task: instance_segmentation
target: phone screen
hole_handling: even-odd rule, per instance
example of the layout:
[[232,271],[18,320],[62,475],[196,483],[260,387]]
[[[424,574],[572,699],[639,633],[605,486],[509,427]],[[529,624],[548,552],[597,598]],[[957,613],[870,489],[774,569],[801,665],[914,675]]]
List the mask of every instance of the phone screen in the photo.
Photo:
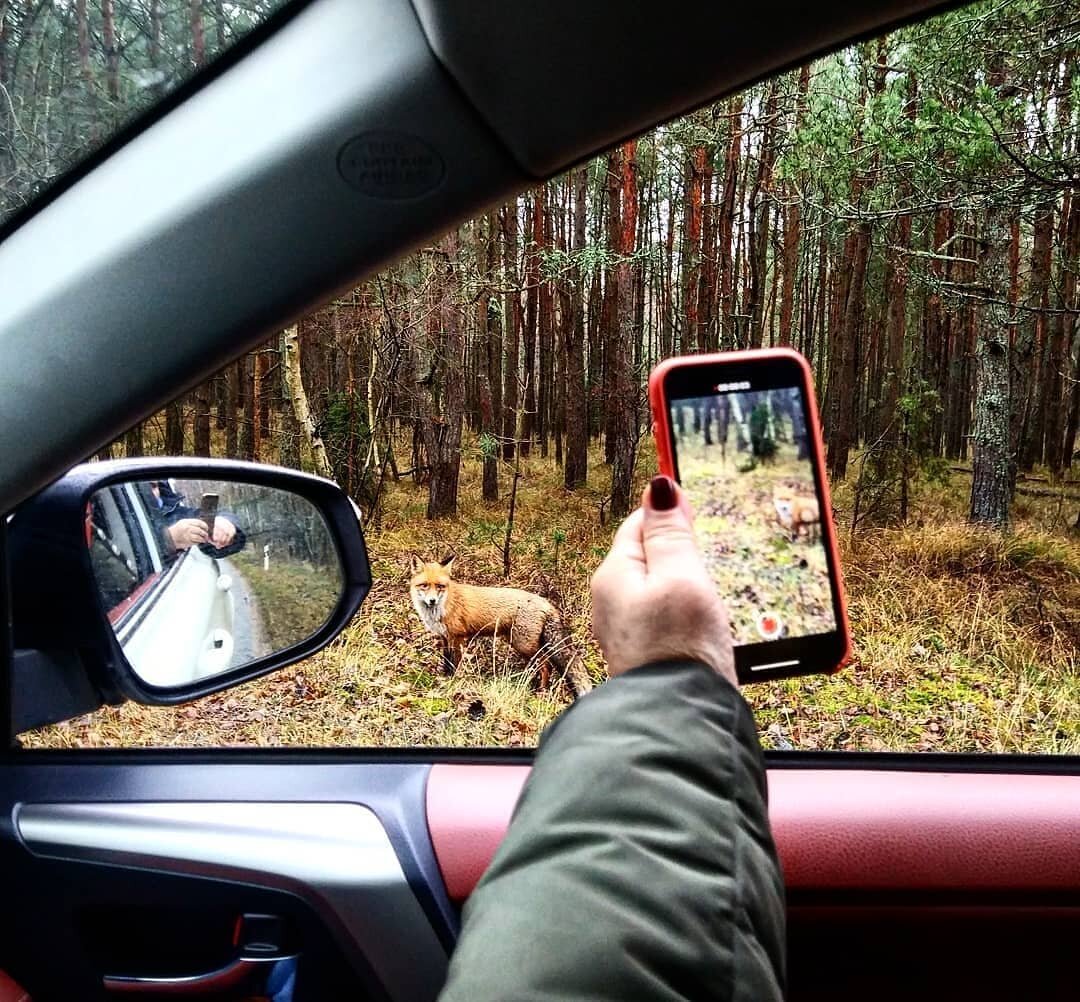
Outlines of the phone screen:
[[219,500],[219,495],[215,493],[205,493],[202,495],[198,517],[206,523],[208,533],[212,538]]
[[[796,670],[806,646],[789,642],[838,633],[838,596],[821,518],[826,496],[815,474],[805,386],[796,374],[747,366],[746,378],[728,378],[721,367],[712,368],[704,385],[700,372],[667,397],[675,471],[694,509],[696,533],[707,567],[729,609],[734,642],[739,648],[767,644],[749,664],[744,656],[736,658],[752,671],[789,668]],[[784,647],[791,660],[778,660],[775,656]]]

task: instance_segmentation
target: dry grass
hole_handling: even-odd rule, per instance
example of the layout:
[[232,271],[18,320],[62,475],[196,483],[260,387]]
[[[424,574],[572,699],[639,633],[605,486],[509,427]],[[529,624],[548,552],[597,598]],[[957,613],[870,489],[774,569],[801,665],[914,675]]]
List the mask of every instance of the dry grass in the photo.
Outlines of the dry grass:
[[[971,529],[962,522],[970,480],[958,474],[950,485],[915,496],[910,526],[860,532],[852,543],[841,525],[855,649],[854,663],[837,677],[794,680],[750,686],[745,693],[757,712],[766,745],[796,748],[1080,753],[1080,541],[1065,528],[1076,511],[1051,499],[1018,499],[1016,532],[1006,537]],[[476,640],[454,678],[440,676],[436,643],[424,634],[408,602],[408,555],[457,553],[456,574],[475,583],[501,584],[501,544],[506,515],[505,501],[489,506],[480,501],[480,466],[474,446],[463,469],[459,518],[432,524],[425,520],[426,491],[407,482],[389,488],[381,523],[367,533],[376,585],[355,621],[332,646],[297,666],[188,706],[169,709],[125,705],[24,736],[31,746],[240,745],[529,746],[565,702],[565,694],[534,694],[524,665],[502,644]],[[599,526],[600,500],[606,495],[608,471],[594,454],[588,488],[570,495],[561,488],[561,470],[537,455],[526,461],[519,499],[511,584],[545,593],[565,611],[589,671],[602,679],[603,664],[588,627],[588,579],[610,540],[611,526]],[[655,471],[655,460],[647,454],[638,465],[642,481]],[[843,484],[836,493],[842,521],[848,494]]]

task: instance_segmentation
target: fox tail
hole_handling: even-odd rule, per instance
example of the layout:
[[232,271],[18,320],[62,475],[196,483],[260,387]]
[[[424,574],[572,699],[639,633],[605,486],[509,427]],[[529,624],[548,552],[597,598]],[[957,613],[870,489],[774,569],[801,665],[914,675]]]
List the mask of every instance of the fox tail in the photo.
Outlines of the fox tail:
[[574,648],[569,632],[559,618],[548,618],[542,627],[541,636],[542,653],[565,682],[575,699],[592,690],[594,686],[580,657]]

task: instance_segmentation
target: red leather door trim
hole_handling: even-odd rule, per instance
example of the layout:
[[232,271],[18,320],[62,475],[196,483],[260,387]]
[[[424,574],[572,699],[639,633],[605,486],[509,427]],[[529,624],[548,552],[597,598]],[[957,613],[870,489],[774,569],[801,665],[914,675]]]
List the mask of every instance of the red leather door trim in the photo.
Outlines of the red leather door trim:
[[0,970],[0,1002],[31,1002],[30,997],[25,991],[5,974]]
[[530,771],[529,766],[434,765],[429,775],[426,796],[428,826],[436,856],[450,898],[459,904],[467,898],[490,862],[507,829],[515,805]]
[[[983,893],[1048,892],[1080,895],[1080,777],[796,769],[769,772],[770,815],[789,891],[907,891]],[[435,765],[429,777],[427,792],[428,824],[436,856],[451,899],[461,903],[468,897],[503,837],[529,768],[525,766]]]

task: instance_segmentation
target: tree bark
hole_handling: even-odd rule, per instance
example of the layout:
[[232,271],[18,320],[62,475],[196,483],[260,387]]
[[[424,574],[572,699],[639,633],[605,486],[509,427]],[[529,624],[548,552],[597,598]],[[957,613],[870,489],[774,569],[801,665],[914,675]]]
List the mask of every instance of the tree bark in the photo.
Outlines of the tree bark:
[[300,431],[305,439],[315,472],[326,479],[334,479],[334,474],[321,436],[311,410],[302,377],[302,357],[297,325],[293,325],[284,331],[281,338],[282,352],[283,383],[287,390],[291,407]]
[[225,388],[225,457],[231,459],[239,458],[239,432],[237,419],[238,393],[239,384],[241,377],[241,361],[229,365],[224,372]]
[[165,454],[171,456],[179,456],[184,454],[184,417],[183,396],[169,403],[166,408]]
[[[617,263],[608,263],[604,273],[604,293],[601,319],[603,354],[603,382],[602,409],[604,424],[605,462],[610,465],[614,462],[616,445],[618,416],[617,417],[616,377],[619,330],[619,286],[620,274]],[[608,153],[605,181],[607,224],[607,245],[612,255],[618,257],[621,245],[621,187],[623,151],[619,146]]]
[[631,509],[632,482],[636,443],[635,413],[637,389],[633,381],[632,356],[635,333],[633,326],[633,272],[631,260],[635,247],[637,212],[637,184],[636,141],[632,140],[624,145],[621,160],[621,189],[619,259],[617,270],[618,335],[612,349],[614,400],[608,402],[615,417],[613,425],[614,439],[610,512],[613,518],[623,518]]
[[256,436],[256,404],[255,355],[250,351],[238,364],[240,368],[243,403],[243,417],[240,430],[239,451],[242,459],[248,461],[256,461],[258,457],[258,444]]
[[516,200],[502,209],[504,288],[504,319],[506,352],[504,374],[503,405],[504,412],[503,425],[503,458],[508,461],[514,457],[516,449],[518,418],[520,352],[519,348],[522,324],[522,309],[520,283],[520,274],[518,270],[518,206]]
[[[431,471],[427,519],[456,515],[461,458],[461,445],[465,406],[464,381],[459,377],[465,348],[459,313],[457,263],[459,241],[457,231],[452,231],[443,238],[441,251],[444,258],[442,266],[444,278],[439,312],[442,325],[439,344],[435,345],[431,364],[433,368],[427,383],[427,402],[424,431]],[[442,407],[438,406],[435,395],[441,389]]]
[[734,295],[736,272],[733,262],[733,239],[735,230],[736,198],[740,169],[740,152],[743,135],[742,128],[743,99],[741,95],[730,99],[728,116],[729,124],[729,139],[725,158],[723,191],[719,214],[717,236],[720,277],[720,308],[723,337],[721,348],[728,350],[736,346],[738,334],[734,317],[736,310]]
[[685,320],[683,343],[683,353],[705,350],[699,335],[699,310],[702,220],[702,191],[703,179],[706,168],[706,149],[702,144],[691,149],[686,168],[685,182],[686,186],[684,224],[682,246],[682,307]]
[[495,277],[496,249],[496,218],[492,215],[487,218],[487,232],[480,231],[484,266],[483,291],[478,301],[479,339],[480,355],[477,375],[482,451],[482,495],[485,501],[493,502],[499,499],[498,474],[499,448],[497,437],[499,430],[499,408],[495,396],[495,387],[501,379],[498,339],[499,318],[497,313],[492,287]]
[[115,13],[114,0],[102,0],[101,8],[102,14],[102,38],[104,49],[106,71],[105,75],[106,85],[106,92],[110,100],[114,102],[119,101],[119,54],[115,23]]
[[1005,305],[1008,285],[1008,222],[1005,209],[995,207],[988,211],[980,248],[979,267],[987,298],[979,308],[979,326],[976,344],[973,452],[973,476],[969,521],[1004,528],[1009,524],[1012,491],[1015,480],[1015,454],[1012,448],[1010,430],[1010,348],[1008,331],[1011,320],[1009,307]]
[[205,381],[196,388],[194,396],[195,402],[195,411],[193,429],[193,447],[195,455],[209,457],[211,453],[211,383]]
[[574,196],[572,248],[575,261],[569,322],[566,326],[567,333],[566,356],[566,405],[567,441],[564,471],[564,485],[569,489],[574,489],[587,482],[588,436],[584,363],[585,324],[584,307],[584,289],[585,275],[580,258],[585,246],[587,183],[588,174],[587,167],[581,166],[572,173],[572,181]]
[[530,213],[532,241],[525,254],[525,271],[526,299],[524,337],[524,394],[525,398],[523,427],[524,433],[519,444],[525,456],[529,455],[534,437],[537,417],[536,357],[540,269],[536,228],[539,224],[542,232],[543,220],[542,212],[537,211],[539,196],[534,194]]

